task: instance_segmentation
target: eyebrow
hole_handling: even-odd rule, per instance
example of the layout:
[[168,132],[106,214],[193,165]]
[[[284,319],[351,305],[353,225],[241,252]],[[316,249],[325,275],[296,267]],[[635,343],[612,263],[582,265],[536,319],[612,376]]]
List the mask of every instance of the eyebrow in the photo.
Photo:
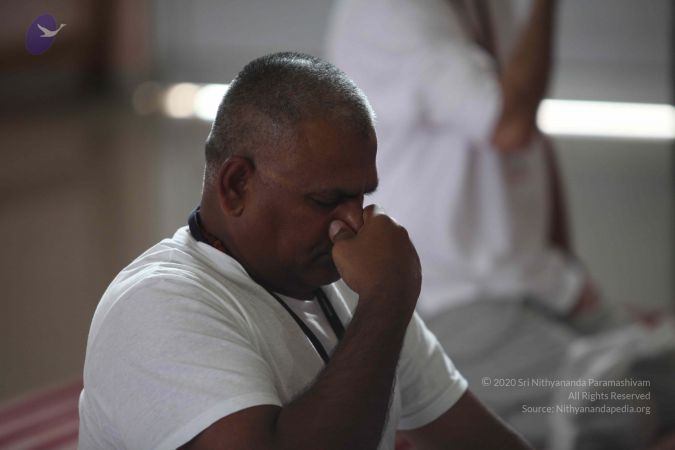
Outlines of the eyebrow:
[[[352,192],[343,190],[338,188],[339,189],[328,189],[315,191],[310,193],[310,195],[319,195],[328,197],[349,198],[355,198],[361,195],[361,192]],[[364,195],[368,195],[373,193],[378,189],[379,182],[372,187],[367,188],[363,193]]]

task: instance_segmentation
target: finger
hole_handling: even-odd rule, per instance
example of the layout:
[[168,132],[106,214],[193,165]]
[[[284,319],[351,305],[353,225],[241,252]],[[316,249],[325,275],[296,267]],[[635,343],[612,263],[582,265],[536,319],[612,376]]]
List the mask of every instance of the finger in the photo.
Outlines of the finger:
[[346,209],[345,213],[340,215],[339,218],[334,220],[340,220],[346,224],[350,229],[356,233],[359,231],[363,224],[363,217],[362,208],[350,208]]
[[332,242],[334,243],[344,239],[349,239],[354,237],[355,235],[354,231],[345,223],[339,220],[335,220],[330,223],[329,229],[329,236]]
[[372,204],[364,208],[363,215],[363,223],[365,224],[368,220],[378,216],[384,216],[394,224],[400,226],[399,222],[393,217],[388,215],[385,209],[376,204]]
[[378,215],[382,215],[386,214],[385,210],[381,207],[380,206],[375,204],[371,204],[364,208],[363,213],[363,218],[364,222],[373,217]]

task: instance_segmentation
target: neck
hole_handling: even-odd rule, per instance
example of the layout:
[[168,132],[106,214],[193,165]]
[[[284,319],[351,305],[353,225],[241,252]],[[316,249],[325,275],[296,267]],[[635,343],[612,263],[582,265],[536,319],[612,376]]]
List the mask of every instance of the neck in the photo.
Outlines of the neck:
[[196,214],[196,223],[202,236],[206,243],[219,250],[231,256],[233,256],[231,252],[220,238],[210,230],[215,230],[219,228],[212,224],[208,208],[203,208],[203,202],[200,206],[199,210]]

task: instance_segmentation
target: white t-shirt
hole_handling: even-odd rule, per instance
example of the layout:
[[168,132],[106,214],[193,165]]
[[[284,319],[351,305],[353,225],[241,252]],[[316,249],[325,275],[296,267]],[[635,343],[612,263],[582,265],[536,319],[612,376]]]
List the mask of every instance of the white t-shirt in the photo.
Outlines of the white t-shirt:
[[327,353],[331,354],[333,349],[338,343],[337,337],[316,298],[309,300],[297,299],[277,294],[284,302],[310,330],[319,341]]
[[[218,419],[243,409],[257,405],[285,405],[311,384],[324,365],[322,359],[290,315],[264,288],[253,282],[239,263],[227,255],[193,238],[184,226],[170,239],[166,239],[145,252],[116,277],[103,296],[94,316],[88,340],[84,374],[84,389],[80,398],[80,449],[173,449],[187,442]],[[451,407],[466,389],[467,384],[416,314],[409,325],[399,363],[393,397],[380,449],[393,449],[395,429],[413,429],[429,423]],[[339,282],[322,288],[343,324],[348,324],[357,301],[356,294]]]
[[[408,229],[420,256],[424,278],[418,310],[427,316],[461,303],[482,299],[537,298],[558,311],[567,311],[577,298],[583,275],[578,266],[567,256],[552,247],[548,237],[550,215],[549,180],[541,141],[534,141],[521,152],[506,155],[495,150],[490,144],[490,136],[501,109],[501,95],[493,59],[470,39],[449,0],[342,0],[337,3],[328,35],[327,52],[329,59],[348,74],[367,94],[377,114],[379,188],[372,198]],[[491,1],[499,52],[508,55],[521,24],[529,12],[527,2]]]

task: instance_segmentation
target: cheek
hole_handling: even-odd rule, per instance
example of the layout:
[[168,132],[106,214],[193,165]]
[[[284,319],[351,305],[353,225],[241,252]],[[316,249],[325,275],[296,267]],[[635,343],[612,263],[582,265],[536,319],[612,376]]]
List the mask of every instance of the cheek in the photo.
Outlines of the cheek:
[[285,252],[296,254],[299,263],[315,257],[320,253],[330,250],[331,244],[328,234],[328,229],[331,219],[329,215],[325,213],[319,213],[298,208],[293,214],[289,214],[284,222],[280,226],[283,230],[282,238],[284,242]]
[[274,194],[270,192],[268,197],[256,204],[255,218],[257,223],[250,225],[255,228],[259,246],[264,245],[268,251],[276,253],[277,258],[289,264],[304,265],[318,254],[330,249],[332,245],[328,235],[328,228],[332,217],[330,211],[321,211],[306,204],[288,199],[278,193]]

